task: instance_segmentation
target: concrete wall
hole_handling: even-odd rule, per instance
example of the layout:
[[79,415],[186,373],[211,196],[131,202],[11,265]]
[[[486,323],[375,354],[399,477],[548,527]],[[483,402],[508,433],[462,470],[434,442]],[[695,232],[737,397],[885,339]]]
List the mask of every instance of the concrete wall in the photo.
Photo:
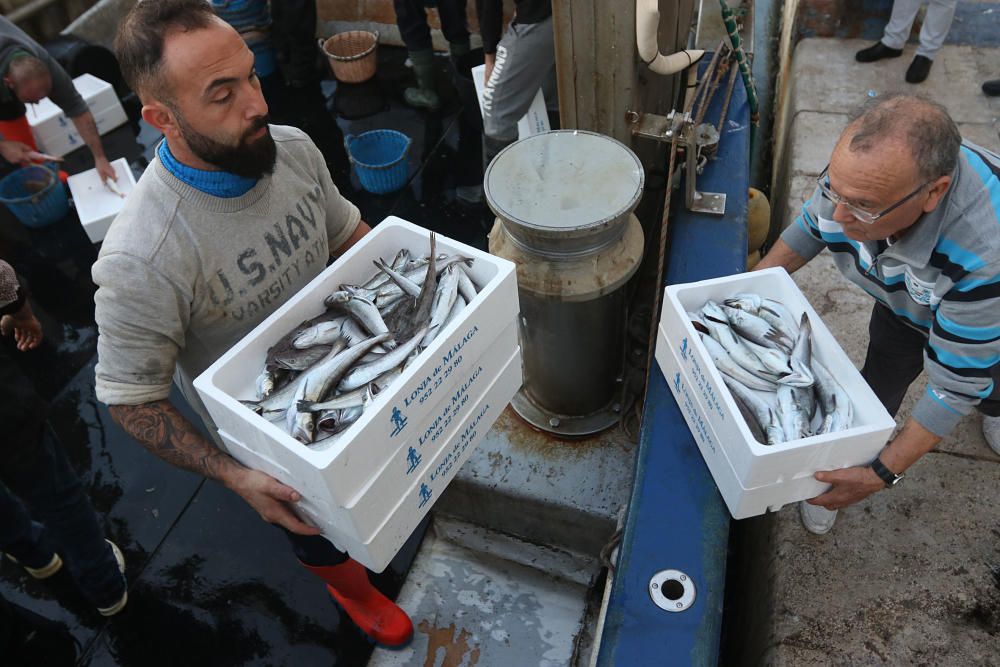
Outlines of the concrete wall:
[[136,0],[100,0],[68,26],[62,33],[75,36],[95,44],[111,49],[118,24],[121,18],[135,4]]
[[40,43],[44,43],[56,37],[71,22],[82,14],[95,3],[95,0],[0,0],[0,13],[10,20]]

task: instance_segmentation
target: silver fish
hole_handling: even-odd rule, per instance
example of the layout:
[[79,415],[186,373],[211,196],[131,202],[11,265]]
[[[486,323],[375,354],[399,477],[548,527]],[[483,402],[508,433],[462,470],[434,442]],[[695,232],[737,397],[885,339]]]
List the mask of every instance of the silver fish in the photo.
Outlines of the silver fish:
[[773,347],[782,349],[787,352],[791,351],[794,341],[776,329],[765,320],[749,312],[727,306],[721,306],[724,313],[736,332],[744,338],[764,347]]
[[336,354],[330,354],[306,373],[308,386],[301,400],[318,401],[322,399],[330,388],[336,387],[347,372],[374,346],[380,343],[385,343],[391,335],[387,332],[356,344]]
[[317,419],[317,424],[321,430],[334,434],[340,433],[346,430],[362,416],[364,410],[362,406],[354,407],[341,410],[332,410],[321,413]]
[[[461,264],[469,265],[473,260],[470,258],[458,255],[440,255],[434,266],[435,271],[435,275],[439,274],[449,267]],[[403,273],[404,277],[421,286],[423,285],[426,278],[427,272],[425,268],[421,267],[422,268],[409,271]],[[379,289],[378,294],[379,297],[393,297],[404,293],[401,287],[393,283],[388,283]]]
[[795,317],[792,314],[782,303],[776,300],[768,298],[764,298],[758,311],[758,315],[792,340],[796,338],[798,334],[798,324]]
[[276,384],[276,379],[274,371],[265,367],[255,382],[256,392],[258,401],[265,399],[274,391]]
[[424,347],[428,346],[441,331],[456,301],[458,294],[458,273],[452,265],[444,271],[436,292],[430,323],[430,327],[421,344]]
[[271,363],[274,368],[292,371],[304,371],[316,363],[328,354],[331,348],[329,345],[318,345],[302,350],[291,348],[273,357]]
[[396,255],[390,265],[395,271],[403,271],[410,260],[410,254],[408,248],[402,248]]
[[743,310],[752,314],[757,315],[762,303],[762,297],[753,293],[738,293],[732,297],[723,300],[723,305]]
[[733,361],[750,373],[771,383],[776,376],[769,372],[757,356],[743,343],[741,338],[737,336],[721,307],[709,300],[702,309],[703,321],[708,328],[712,337],[724,347]]
[[778,444],[784,441],[784,432],[775,410],[762,398],[739,381],[723,373],[723,380],[735,398],[743,404],[750,412],[753,419],[757,425],[762,439],[757,440],[763,444],[771,445]]
[[[395,271],[405,271],[411,261],[408,249],[404,248],[399,250],[390,265]],[[361,286],[364,289],[375,291],[382,286],[389,282],[389,275],[382,273],[378,273]]]
[[780,379],[778,383],[799,387],[811,387],[815,381],[810,367],[812,355],[811,348],[811,324],[805,312],[803,313],[799,327],[799,332],[794,344],[789,360],[791,367],[792,373]]
[[318,412],[328,410],[338,410],[346,408],[362,406],[370,387],[366,385],[352,391],[338,395],[330,399],[320,402],[312,402],[304,400],[300,401],[297,405],[299,410],[310,412]]
[[774,383],[754,375],[734,361],[726,349],[717,341],[709,335],[701,334],[702,342],[719,371],[738,380],[748,387],[766,391],[774,391],[776,386]]
[[782,376],[792,373],[792,369],[789,362],[789,355],[783,352],[779,349],[761,346],[751,341],[744,339],[742,342],[754,353],[768,371],[777,375]]
[[853,405],[848,394],[823,364],[818,359],[812,358],[812,368],[816,381],[815,386],[823,416],[822,424],[817,430],[817,434],[831,433],[845,430],[851,427],[853,423]]
[[[411,317],[404,324],[399,333],[401,340],[406,340],[427,322],[429,322],[434,300],[437,279],[436,262],[430,260],[427,265],[421,291],[416,300]],[[434,257],[436,249],[436,235],[432,232],[430,236],[430,257]]]
[[[370,333],[374,336],[390,333],[377,308],[374,303],[361,297],[352,296],[342,291],[331,295],[325,300],[326,306],[339,308],[351,315]],[[394,345],[391,334],[384,345],[388,348]]]
[[301,383],[293,401],[287,410],[286,419],[286,424],[288,432],[299,441],[305,444],[311,443],[314,439],[315,431],[314,415],[309,412],[299,411],[297,406],[299,401],[304,398],[308,389],[308,378]]
[[336,339],[340,337],[343,324],[348,318],[345,315],[336,319],[319,323],[300,332],[292,341],[292,347],[299,349],[304,349],[318,345],[331,345]]
[[381,260],[375,260],[374,265],[386,273],[391,279],[400,289],[404,293],[415,298],[420,295],[421,285],[420,285],[388,266]]
[[341,409],[329,409],[321,411],[315,415],[316,422],[316,426],[321,432],[334,434],[338,432],[337,427],[340,421]]
[[411,353],[416,350],[426,332],[426,328],[418,332],[405,343],[384,355],[382,359],[372,363],[351,369],[341,380],[338,389],[343,392],[350,391],[366,385],[385,373],[392,370],[403,363]]
[[787,442],[799,439],[808,433],[808,422],[801,409],[795,401],[793,394],[793,387],[786,385],[779,385],[777,389],[777,397],[778,415],[786,443]]
[[[308,370],[298,375],[294,380],[272,394],[266,399],[257,403],[257,411],[261,414],[273,413],[279,411],[283,412],[288,409],[298,392],[302,383],[306,381],[309,371],[318,366],[322,358],[310,366]],[[334,355],[346,348],[346,341],[340,338],[335,345],[331,347],[323,359],[330,355]],[[303,354],[310,351],[306,350]],[[318,348],[310,348],[314,350]]]
[[464,266],[458,264],[457,268],[459,275],[459,282],[458,287],[459,293],[466,303],[471,303],[479,291],[466,270]]
[[467,304],[466,300],[459,294],[457,297],[451,310],[442,326],[446,328],[449,324],[460,316],[462,311]]

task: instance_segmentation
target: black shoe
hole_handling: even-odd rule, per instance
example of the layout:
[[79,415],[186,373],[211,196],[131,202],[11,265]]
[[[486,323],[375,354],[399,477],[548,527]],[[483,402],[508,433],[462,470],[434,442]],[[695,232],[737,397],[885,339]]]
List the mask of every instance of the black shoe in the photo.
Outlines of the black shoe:
[[904,79],[909,83],[914,84],[923,82],[927,77],[933,63],[932,60],[924,56],[916,55],[908,68]]
[[874,62],[882,59],[899,57],[902,53],[902,49],[895,49],[888,47],[880,41],[875,44],[859,51],[855,55],[856,61],[864,63]]
[[988,96],[1000,96],[1000,79],[995,79],[983,83],[982,86],[983,93]]

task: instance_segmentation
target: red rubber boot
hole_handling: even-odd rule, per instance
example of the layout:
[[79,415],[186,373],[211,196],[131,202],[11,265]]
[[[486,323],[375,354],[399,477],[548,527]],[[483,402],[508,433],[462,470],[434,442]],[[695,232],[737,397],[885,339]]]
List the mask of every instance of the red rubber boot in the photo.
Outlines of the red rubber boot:
[[409,644],[413,634],[413,625],[407,614],[372,585],[369,580],[367,570],[355,560],[349,559],[337,566],[316,567],[303,564],[305,568],[326,582],[329,593],[359,629],[375,642],[387,648],[402,648]]

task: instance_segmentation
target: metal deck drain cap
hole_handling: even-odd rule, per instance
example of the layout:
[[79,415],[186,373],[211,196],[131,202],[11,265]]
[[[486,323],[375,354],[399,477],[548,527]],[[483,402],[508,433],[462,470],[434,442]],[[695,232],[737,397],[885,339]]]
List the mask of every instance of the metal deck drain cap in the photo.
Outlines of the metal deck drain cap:
[[694,603],[696,594],[694,583],[686,574],[678,570],[669,569],[658,572],[650,579],[649,586],[650,597],[657,606],[666,611],[673,612],[685,611]]

